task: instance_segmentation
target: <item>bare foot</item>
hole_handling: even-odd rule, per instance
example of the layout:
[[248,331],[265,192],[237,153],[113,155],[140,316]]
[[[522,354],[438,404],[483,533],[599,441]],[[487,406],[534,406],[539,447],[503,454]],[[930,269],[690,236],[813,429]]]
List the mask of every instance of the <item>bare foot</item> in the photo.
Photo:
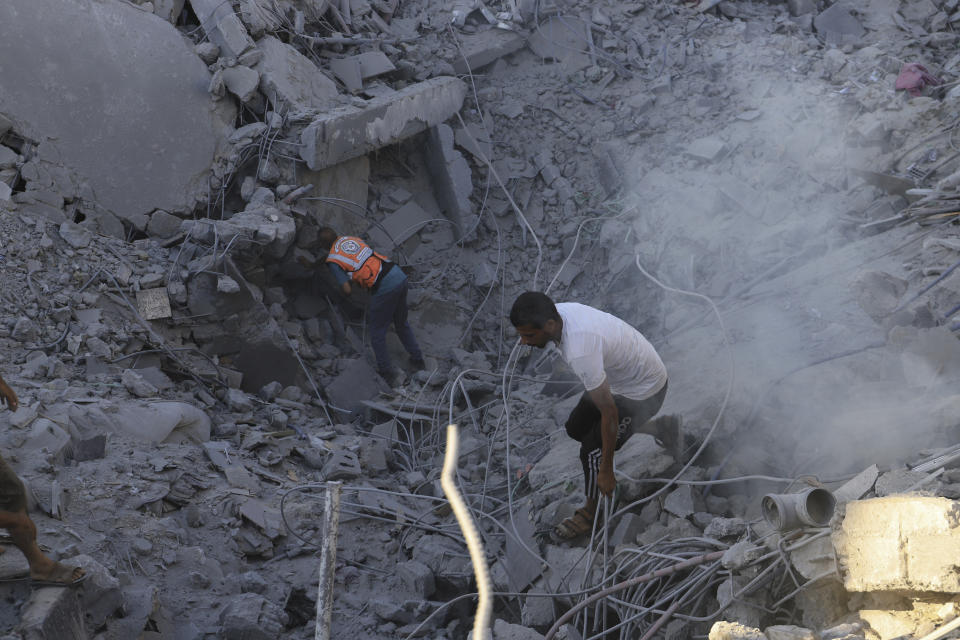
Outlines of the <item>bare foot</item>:
[[44,569],[36,568],[31,568],[31,579],[33,583],[46,586],[72,586],[81,582],[86,576],[85,571],[79,567],[73,567],[57,562],[51,562],[50,566]]

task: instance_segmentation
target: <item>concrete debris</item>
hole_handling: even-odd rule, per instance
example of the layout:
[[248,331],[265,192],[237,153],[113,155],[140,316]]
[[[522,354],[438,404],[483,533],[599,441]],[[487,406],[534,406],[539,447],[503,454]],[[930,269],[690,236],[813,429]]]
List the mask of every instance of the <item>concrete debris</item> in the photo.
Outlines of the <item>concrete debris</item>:
[[856,592],[886,590],[925,591],[947,593],[960,593],[960,583],[949,559],[960,544],[960,536],[956,536],[956,502],[944,498],[909,496],[891,496],[847,503],[844,516],[833,535],[839,569],[845,589]]
[[512,640],[543,640],[543,635],[534,630],[521,625],[508,623],[501,619],[497,619],[493,626],[493,634],[497,639]]
[[241,55],[254,45],[241,20],[234,12],[232,7],[216,0],[189,0],[191,6],[205,32],[212,43],[218,47],[221,53],[235,58]]
[[528,46],[534,54],[546,60],[551,60],[560,63],[566,73],[572,74],[590,66],[591,62],[589,57],[584,51],[584,44],[590,29],[589,23],[576,18],[554,16],[539,24],[527,41]]
[[242,102],[248,102],[253,98],[259,88],[260,76],[257,71],[248,67],[241,65],[237,65],[223,70],[222,77],[225,87]]
[[736,623],[722,621],[713,623],[709,633],[709,640],[767,640],[767,637],[759,629]]
[[439,77],[411,85],[391,95],[370,100],[362,107],[341,107],[328,111],[313,121],[302,133],[300,155],[311,169],[321,169],[370,152],[401,140],[446,120],[459,110],[465,96],[466,87],[458,78]]
[[263,55],[255,67],[260,76],[260,89],[276,110],[297,109],[326,109],[332,106],[338,93],[334,81],[328,77],[312,62],[294,48],[272,36],[265,36],[256,45]]
[[726,144],[721,140],[714,137],[709,138],[702,138],[694,141],[687,147],[686,152],[690,157],[707,162],[714,162],[727,152]]
[[281,636],[288,618],[286,613],[279,607],[260,595],[253,593],[244,593],[232,598],[230,602],[223,608],[220,614],[220,631],[221,637],[231,640],[267,640]]
[[410,560],[397,565],[397,574],[409,590],[419,598],[426,600],[435,593],[435,582],[433,573],[428,566],[415,560]]
[[374,245],[387,251],[400,246],[408,239],[424,231],[425,225],[435,219],[416,202],[412,200],[389,215],[380,222],[370,228],[367,233]]
[[817,32],[831,44],[838,46],[858,44],[865,31],[861,23],[855,15],[856,5],[845,0],[833,4],[814,18],[814,25]]
[[454,57],[450,61],[456,74],[463,74],[474,73],[493,62],[503,57],[522,49],[526,43],[525,39],[517,32],[493,28],[476,34],[462,35]]
[[85,640],[89,637],[84,626],[83,612],[75,590],[55,587],[46,587],[34,590],[24,605],[18,629],[19,635],[26,640]]

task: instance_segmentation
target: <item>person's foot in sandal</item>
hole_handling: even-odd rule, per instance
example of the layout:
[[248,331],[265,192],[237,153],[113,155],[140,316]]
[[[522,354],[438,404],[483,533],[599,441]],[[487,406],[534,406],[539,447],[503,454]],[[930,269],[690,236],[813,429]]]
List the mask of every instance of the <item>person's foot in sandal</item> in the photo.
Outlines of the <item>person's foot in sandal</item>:
[[558,541],[569,541],[591,533],[593,528],[596,511],[596,505],[593,501],[589,501],[584,506],[576,510],[573,516],[562,521],[555,528],[553,534]]
[[85,580],[87,575],[82,567],[73,567],[57,562],[51,560],[49,566],[35,567],[31,567],[30,575],[31,583],[36,586],[76,586]]

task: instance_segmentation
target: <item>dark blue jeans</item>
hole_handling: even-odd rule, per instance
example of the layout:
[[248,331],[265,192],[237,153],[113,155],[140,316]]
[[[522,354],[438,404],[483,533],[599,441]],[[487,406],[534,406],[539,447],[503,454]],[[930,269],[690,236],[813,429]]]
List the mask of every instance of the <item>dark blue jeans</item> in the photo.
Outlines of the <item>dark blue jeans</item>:
[[408,284],[405,280],[402,284],[389,291],[371,296],[368,315],[370,337],[379,370],[388,372],[392,369],[386,342],[386,332],[392,321],[399,339],[413,360],[422,360],[422,353],[408,322],[407,298]]

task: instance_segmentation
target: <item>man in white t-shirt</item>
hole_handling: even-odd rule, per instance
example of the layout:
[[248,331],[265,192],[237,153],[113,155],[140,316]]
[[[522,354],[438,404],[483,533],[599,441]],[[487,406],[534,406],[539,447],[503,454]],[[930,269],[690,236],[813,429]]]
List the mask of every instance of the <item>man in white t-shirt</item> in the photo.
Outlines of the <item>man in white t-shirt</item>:
[[640,431],[651,433],[660,439],[675,458],[679,458],[683,441],[677,416],[665,416],[652,421],[662,405],[667,391],[667,372],[662,360],[648,340],[629,324],[612,315],[586,305],[575,303],[554,303],[547,295],[539,292],[525,292],[518,297],[510,311],[510,319],[524,344],[544,348],[551,342],[556,343],[564,359],[585,386],[586,391],[566,422],[567,434],[581,443],[580,457],[585,477],[586,505],[556,527],[556,535],[563,539],[573,539],[592,530],[600,493],[611,497],[616,485],[614,474],[614,451],[620,448],[633,433]]

